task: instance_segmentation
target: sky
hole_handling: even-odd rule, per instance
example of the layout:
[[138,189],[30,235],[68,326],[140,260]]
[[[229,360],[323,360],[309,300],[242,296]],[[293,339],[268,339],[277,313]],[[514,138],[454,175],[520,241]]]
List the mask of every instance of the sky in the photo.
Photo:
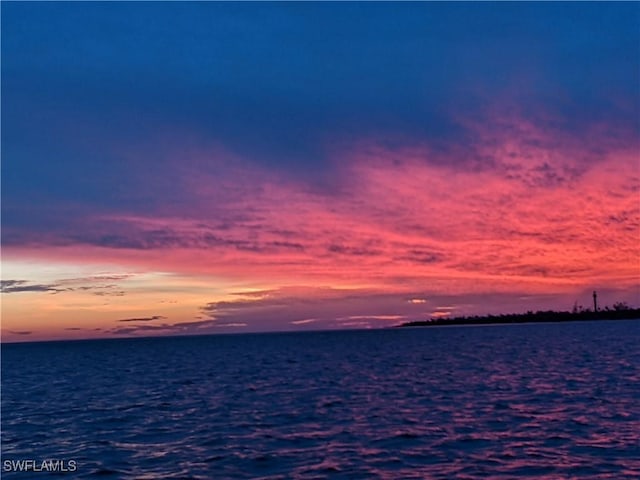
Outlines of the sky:
[[588,307],[595,289],[603,306],[620,301],[640,305],[640,4],[636,2],[453,3],[49,2],[1,2],[2,172],[2,341],[382,327],[433,317]]

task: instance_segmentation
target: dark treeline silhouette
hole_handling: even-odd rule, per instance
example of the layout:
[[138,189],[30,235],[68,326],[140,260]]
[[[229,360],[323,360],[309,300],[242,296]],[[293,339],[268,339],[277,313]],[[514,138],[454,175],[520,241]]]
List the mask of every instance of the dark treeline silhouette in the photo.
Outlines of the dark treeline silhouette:
[[563,322],[593,320],[611,320],[640,319],[640,308],[632,308],[624,303],[616,303],[613,308],[607,307],[603,309],[591,310],[574,307],[573,311],[543,311],[494,315],[476,316],[444,317],[432,318],[428,320],[407,322],[398,326],[400,327],[427,326],[460,325],[504,324],[515,323],[528,323]]

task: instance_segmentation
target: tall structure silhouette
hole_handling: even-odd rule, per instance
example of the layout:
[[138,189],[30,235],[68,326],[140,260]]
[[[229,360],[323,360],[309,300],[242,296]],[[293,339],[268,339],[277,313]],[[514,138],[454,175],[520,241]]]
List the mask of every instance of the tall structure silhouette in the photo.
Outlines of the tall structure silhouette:
[[595,312],[599,311],[598,310],[597,301],[597,294],[595,290],[593,293],[594,311]]

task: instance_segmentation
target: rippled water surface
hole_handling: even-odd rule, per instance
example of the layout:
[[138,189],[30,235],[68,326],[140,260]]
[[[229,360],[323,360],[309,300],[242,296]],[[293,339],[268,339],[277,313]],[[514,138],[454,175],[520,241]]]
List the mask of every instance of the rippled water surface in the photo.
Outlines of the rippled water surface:
[[[116,340],[3,345],[2,350],[2,459],[56,459],[77,461],[77,471],[65,474],[66,478],[385,478],[501,479],[524,478],[640,478],[640,321],[407,329]],[[3,478],[32,478],[36,473],[3,473]]]

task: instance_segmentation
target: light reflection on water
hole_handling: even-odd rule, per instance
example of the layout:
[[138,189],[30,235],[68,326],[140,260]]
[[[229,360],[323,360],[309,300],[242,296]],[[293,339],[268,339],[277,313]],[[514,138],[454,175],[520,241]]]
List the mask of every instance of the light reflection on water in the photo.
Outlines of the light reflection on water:
[[[76,459],[78,471],[65,477],[144,478],[464,478],[471,479],[550,478],[640,478],[640,321],[409,329],[74,342],[2,346],[2,459]],[[27,478],[28,474],[4,475],[8,478]]]

